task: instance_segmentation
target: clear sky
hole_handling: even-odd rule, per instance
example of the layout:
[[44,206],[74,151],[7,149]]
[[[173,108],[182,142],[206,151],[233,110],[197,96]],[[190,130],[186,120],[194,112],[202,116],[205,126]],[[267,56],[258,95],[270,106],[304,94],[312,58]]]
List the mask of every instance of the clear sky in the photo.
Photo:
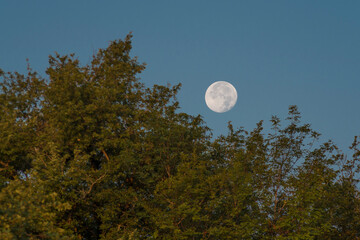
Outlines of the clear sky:
[[[167,0],[145,1],[103,1],[81,0],[72,1],[24,0],[10,1],[0,0],[0,68],[6,71],[19,71],[24,73],[26,68],[25,58],[29,58],[31,66],[42,75],[48,64],[48,56],[56,51],[62,54],[75,53],[84,64],[89,63],[92,55],[99,48],[105,48],[111,40],[122,39],[131,31],[133,32],[133,54],[139,57],[139,62],[147,62],[147,68],[140,77],[147,86],[154,84],[176,84],[181,82],[183,86],[178,98],[183,112],[195,115],[201,114],[215,135],[227,133],[227,122],[231,120],[236,127],[244,126],[248,130],[253,129],[259,120],[267,121],[274,115],[285,118],[289,105],[298,105],[304,121],[311,123],[312,127],[322,133],[325,139],[331,139],[345,150],[352,142],[354,135],[360,135],[360,1],[334,1],[330,0],[310,1],[265,0],[261,1],[229,1],[191,0],[171,1]],[[227,81],[234,85],[238,93],[238,102],[230,112],[220,114],[213,112],[207,108],[203,97],[208,86],[216,81]]]

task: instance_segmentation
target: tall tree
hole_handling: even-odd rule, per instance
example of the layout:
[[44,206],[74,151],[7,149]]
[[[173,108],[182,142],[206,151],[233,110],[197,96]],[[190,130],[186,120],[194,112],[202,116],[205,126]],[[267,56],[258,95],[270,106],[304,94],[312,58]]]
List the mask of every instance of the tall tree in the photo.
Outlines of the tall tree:
[[276,117],[271,118],[272,129],[265,131],[261,120],[251,132],[228,125],[228,134],[213,139],[201,116],[192,116],[181,112],[176,97],[181,85],[145,87],[137,77],[146,67],[131,55],[131,34],[124,39],[111,42],[106,49],[100,49],[90,64],[82,66],[74,54],[63,56],[56,54],[50,57],[47,78],[43,79],[29,68],[27,75],[0,72],[0,239],[355,239],[360,238],[359,159],[359,143],[356,137],[353,146],[354,156],[346,158],[331,141],[320,144],[318,133],[311,129],[310,124],[303,124],[296,106],[290,106],[286,125]]
[[28,67],[28,72],[27,76],[17,73],[6,73],[0,69],[0,157],[0,189],[17,176],[24,174],[25,171],[31,167],[33,148],[35,142],[37,131],[38,120],[40,109],[40,100],[45,84],[44,80],[40,78],[37,74]]

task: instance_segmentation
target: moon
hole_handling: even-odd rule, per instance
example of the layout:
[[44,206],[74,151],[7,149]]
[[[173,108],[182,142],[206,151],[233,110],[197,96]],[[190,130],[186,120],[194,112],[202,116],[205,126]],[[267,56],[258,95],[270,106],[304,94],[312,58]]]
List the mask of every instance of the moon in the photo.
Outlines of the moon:
[[217,81],[210,85],[206,91],[205,96],[205,101],[208,107],[213,111],[219,113],[223,113],[228,111],[232,109],[236,103],[237,101],[237,92],[234,86],[231,84],[225,81]]

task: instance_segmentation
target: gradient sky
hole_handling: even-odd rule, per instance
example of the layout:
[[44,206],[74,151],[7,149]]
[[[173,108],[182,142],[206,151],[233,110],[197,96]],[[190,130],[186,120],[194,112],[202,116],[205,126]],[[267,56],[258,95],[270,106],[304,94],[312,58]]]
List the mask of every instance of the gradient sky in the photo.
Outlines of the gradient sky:
[[[32,67],[45,77],[44,71],[48,65],[48,56],[56,51],[62,54],[75,53],[84,64],[89,63],[92,55],[99,48],[105,48],[111,40],[122,39],[131,31],[133,32],[133,55],[139,56],[139,62],[147,62],[147,69],[139,76],[148,87],[154,84],[176,84],[181,82],[183,86],[178,98],[183,112],[195,115],[201,114],[215,135],[227,133],[227,122],[231,120],[236,128],[242,126],[251,131],[259,120],[266,120],[265,127],[273,114],[282,118],[286,117],[289,105],[298,105],[304,121],[310,123],[314,129],[322,133],[324,140],[331,139],[345,150],[351,143],[355,135],[360,135],[360,1],[276,1],[208,1],[184,1],[97,1],[87,0],[65,1],[26,0],[8,1],[0,1],[0,66],[3,70],[25,72],[27,57]],[[208,86],[216,81],[227,81],[234,85],[238,93],[238,102],[230,112],[220,114],[213,112],[207,108],[203,97]]]

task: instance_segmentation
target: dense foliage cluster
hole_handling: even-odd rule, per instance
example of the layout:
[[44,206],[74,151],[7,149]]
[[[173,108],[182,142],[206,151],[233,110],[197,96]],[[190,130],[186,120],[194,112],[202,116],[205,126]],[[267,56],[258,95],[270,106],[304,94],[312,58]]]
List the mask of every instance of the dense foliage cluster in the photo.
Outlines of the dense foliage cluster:
[[0,72],[0,239],[308,239],[360,239],[360,204],[358,178],[360,154],[357,137],[351,147],[354,154],[350,157],[344,156],[331,141],[319,143],[319,134],[311,129],[309,124],[303,124],[296,106],[289,106],[289,115],[284,124],[276,116],[271,119],[272,128],[264,132],[262,121],[250,133],[241,128],[235,130],[229,122],[229,133],[214,139],[200,116],[192,116],[180,112],[176,96],[180,86],[154,86],[147,89],[136,76],[144,70],[144,66],[131,56],[131,34],[124,39],[112,42],[108,48],[99,50],[89,65],[81,66],[75,55],[50,57],[47,72],[48,78],[44,79],[29,68],[26,74]]

